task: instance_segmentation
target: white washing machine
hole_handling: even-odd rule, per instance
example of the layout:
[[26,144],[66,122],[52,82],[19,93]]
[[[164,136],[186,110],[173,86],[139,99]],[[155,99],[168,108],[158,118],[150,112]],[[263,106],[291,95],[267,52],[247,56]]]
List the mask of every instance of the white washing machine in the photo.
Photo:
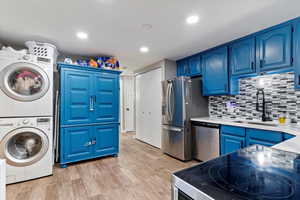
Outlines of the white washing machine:
[[6,159],[7,166],[6,169],[6,183],[9,184],[28,180],[46,176],[53,174],[53,147],[52,149],[53,142],[52,117],[37,117],[33,118],[4,118],[0,119],[0,159]]
[[16,51],[7,48],[0,51],[0,117],[21,117],[44,116],[53,116],[53,62],[52,60],[30,54],[27,54],[22,51]]

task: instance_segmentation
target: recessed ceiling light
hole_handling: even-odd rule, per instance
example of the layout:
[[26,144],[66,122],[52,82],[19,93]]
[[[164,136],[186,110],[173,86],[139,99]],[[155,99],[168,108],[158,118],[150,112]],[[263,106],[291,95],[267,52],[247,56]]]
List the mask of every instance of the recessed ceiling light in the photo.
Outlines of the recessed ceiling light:
[[79,39],[87,39],[88,38],[88,34],[84,32],[79,32],[76,34]]
[[190,16],[186,18],[186,23],[191,24],[196,24],[199,20],[199,16],[195,15],[191,16]]
[[140,48],[140,52],[145,53],[149,52],[149,48],[145,46],[144,46]]

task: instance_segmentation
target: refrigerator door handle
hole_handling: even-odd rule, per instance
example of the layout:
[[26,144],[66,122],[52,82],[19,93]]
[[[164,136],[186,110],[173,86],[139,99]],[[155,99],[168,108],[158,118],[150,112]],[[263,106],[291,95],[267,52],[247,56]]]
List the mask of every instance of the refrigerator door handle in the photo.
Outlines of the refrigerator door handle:
[[171,101],[170,100],[171,104],[171,108],[170,110],[171,116],[171,121],[173,121],[174,112],[175,108],[175,93],[174,92],[173,81],[170,87],[170,91]]
[[168,82],[167,93],[167,108],[168,118],[167,116],[169,122],[171,120],[170,117],[171,119],[170,108],[170,85]]
[[177,132],[182,132],[182,129],[180,128],[168,126],[162,126],[163,129]]

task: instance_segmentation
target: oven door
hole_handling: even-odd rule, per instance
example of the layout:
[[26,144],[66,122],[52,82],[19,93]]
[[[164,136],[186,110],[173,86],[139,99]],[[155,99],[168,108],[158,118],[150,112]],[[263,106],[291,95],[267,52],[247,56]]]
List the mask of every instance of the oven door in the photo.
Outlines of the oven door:
[[177,188],[175,187],[173,187],[172,192],[172,200],[193,200],[193,199],[183,192]]

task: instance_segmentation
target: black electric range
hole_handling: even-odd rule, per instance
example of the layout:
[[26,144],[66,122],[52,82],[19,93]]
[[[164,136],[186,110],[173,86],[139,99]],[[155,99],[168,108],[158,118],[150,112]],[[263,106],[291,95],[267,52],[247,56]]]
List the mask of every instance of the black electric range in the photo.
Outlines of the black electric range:
[[223,156],[193,167],[174,173],[172,177],[173,200],[208,200],[212,199],[221,200],[246,200],[250,199],[267,200],[300,200],[300,155],[293,153],[278,150],[258,145],[254,145],[230,154]]

